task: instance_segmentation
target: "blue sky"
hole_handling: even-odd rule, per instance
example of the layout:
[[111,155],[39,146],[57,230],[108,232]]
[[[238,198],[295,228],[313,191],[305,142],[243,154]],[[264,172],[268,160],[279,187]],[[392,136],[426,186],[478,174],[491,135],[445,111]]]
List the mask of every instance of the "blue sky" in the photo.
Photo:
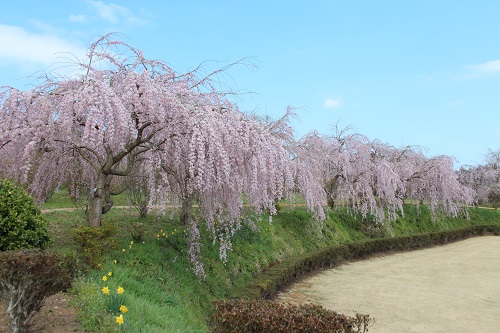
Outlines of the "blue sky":
[[327,135],[336,123],[397,147],[404,145],[419,145],[428,148],[428,156],[447,154],[459,159],[456,166],[483,163],[486,151],[500,149],[500,0],[404,0],[343,0],[279,1],[275,0],[231,1],[152,0],[134,1],[104,1],[82,0],[60,1],[34,1],[17,0],[2,3],[0,13],[0,84],[29,90],[30,75],[38,71],[57,68],[63,61],[61,52],[69,52],[81,57],[96,38],[109,32],[120,32],[127,43],[143,51],[148,58],[161,59],[180,72],[186,71],[209,59],[207,72],[247,57],[252,66],[237,66],[229,70],[224,80],[234,89],[251,92],[238,97],[238,104],[243,111],[279,117],[289,104],[297,108],[298,118],[294,124],[298,137],[314,129]]

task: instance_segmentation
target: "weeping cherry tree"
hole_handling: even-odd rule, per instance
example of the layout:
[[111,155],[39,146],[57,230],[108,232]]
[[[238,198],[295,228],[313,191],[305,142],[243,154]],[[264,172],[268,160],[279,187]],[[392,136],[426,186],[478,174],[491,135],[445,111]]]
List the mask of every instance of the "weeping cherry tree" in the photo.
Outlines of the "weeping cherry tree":
[[[86,61],[78,62],[79,74],[62,80],[47,79],[44,83],[28,91],[6,88],[0,93],[0,121],[8,124],[20,134],[2,140],[12,145],[19,155],[15,162],[31,192],[41,202],[55,189],[63,185],[69,186],[72,197],[90,197],[89,224],[98,228],[101,224],[103,215],[112,208],[115,184],[126,184],[118,179],[138,174],[147,186],[150,206],[157,205],[166,208],[176,204],[181,204],[181,219],[187,224],[191,241],[189,252],[198,275],[204,274],[199,258],[199,225],[204,224],[212,232],[213,240],[219,243],[221,258],[225,260],[227,250],[231,248],[230,238],[242,225],[243,196],[255,211],[260,212],[265,209],[275,214],[275,202],[297,188],[290,157],[281,140],[268,126],[245,115],[228,99],[230,92],[220,92],[211,80],[226,69],[201,77],[196,70],[182,74],[177,73],[164,62],[147,59],[141,52],[107,34],[89,47]],[[201,217],[193,218],[188,211],[194,201],[199,205]],[[307,183],[300,189],[308,196]]]

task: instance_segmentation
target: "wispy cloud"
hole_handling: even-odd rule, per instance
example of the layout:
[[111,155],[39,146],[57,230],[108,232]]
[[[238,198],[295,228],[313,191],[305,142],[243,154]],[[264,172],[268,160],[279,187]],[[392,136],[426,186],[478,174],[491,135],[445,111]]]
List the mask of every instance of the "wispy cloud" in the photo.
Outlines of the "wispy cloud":
[[69,16],[68,19],[71,22],[82,23],[87,22],[87,16],[82,14],[78,15],[73,14]]
[[12,63],[16,63],[22,66],[27,64],[48,66],[56,63],[61,62],[61,57],[70,57],[73,55],[82,58],[85,54],[86,50],[77,45],[54,34],[44,33],[34,33],[27,31],[24,27],[0,24],[0,44],[8,47],[0,47],[0,59]]
[[465,66],[465,69],[476,74],[488,74],[499,73],[500,71],[500,60],[493,60],[484,63],[468,65]]
[[141,25],[146,24],[149,22],[134,15],[132,11],[125,7],[112,3],[107,4],[101,1],[87,0],[86,2],[92,6],[95,10],[98,16],[108,22],[115,24],[120,23],[124,23],[136,25]]
[[332,109],[339,108],[341,105],[341,101],[338,99],[328,98],[324,101],[323,106],[328,109]]

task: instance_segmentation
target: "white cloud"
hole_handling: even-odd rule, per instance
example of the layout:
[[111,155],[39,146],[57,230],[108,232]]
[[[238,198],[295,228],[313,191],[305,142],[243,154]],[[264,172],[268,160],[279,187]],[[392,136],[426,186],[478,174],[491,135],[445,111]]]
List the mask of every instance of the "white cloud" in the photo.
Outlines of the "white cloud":
[[474,72],[478,74],[488,74],[500,72],[500,60],[493,60],[484,63],[478,64],[474,64],[465,66],[466,69],[470,71]]
[[332,109],[339,108],[341,105],[341,101],[338,99],[327,98],[324,102],[323,105],[325,108]]
[[139,18],[134,15],[128,8],[112,3],[107,4],[101,1],[89,0],[86,2],[91,5],[97,12],[98,16],[107,21],[114,24],[119,23],[124,20],[127,24],[141,25],[147,23],[147,21]]
[[44,65],[46,66],[66,61],[60,58],[76,56],[80,59],[85,56],[86,50],[54,34],[42,33],[33,33],[29,32],[22,27],[0,24],[0,59],[10,63],[16,63],[23,66],[27,64],[36,65]]
[[57,35],[60,30],[59,30],[55,27],[42,21],[34,19],[30,19],[28,22],[31,27],[41,33],[49,35]]
[[87,22],[87,18],[86,15],[81,14],[79,15],[75,15],[73,14],[68,17],[69,22],[70,21],[73,22],[82,23]]

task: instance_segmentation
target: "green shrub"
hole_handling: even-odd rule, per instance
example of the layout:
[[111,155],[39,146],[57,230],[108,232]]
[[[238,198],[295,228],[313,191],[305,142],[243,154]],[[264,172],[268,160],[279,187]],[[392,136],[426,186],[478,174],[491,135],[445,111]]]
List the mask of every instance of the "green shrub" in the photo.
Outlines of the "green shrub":
[[25,248],[46,248],[50,242],[48,224],[41,214],[40,210],[35,204],[32,197],[19,185],[9,180],[0,180],[0,251],[13,250]]
[[116,249],[118,243],[112,238],[117,232],[116,226],[113,224],[104,224],[100,227],[95,227],[85,226],[77,228],[73,233],[73,239],[75,242],[77,253],[82,262],[85,267],[81,267],[83,270],[97,268],[100,264],[102,255],[107,252]]
[[285,333],[293,332],[310,333],[337,333],[368,332],[368,326],[374,321],[367,315],[355,314],[354,317],[343,315],[314,304],[308,304],[297,306],[269,301],[228,300],[214,302],[215,308],[215,312],[211,319],[214,333],[230,333],[237,332],[241,333],[250,332]]
[[46,298],[54,294],[70,287],[74,277],[74,264],[61,257],[58,253],[51,251],[40,251],[32,249],[19,250],[0,252],[0,294],[2,301],[6,302],[7,306],[7,311],[11,320],[13,332],[25,332],[29,329],[30,322],[34,314],[40,310]]
[[139,243],[143,241],[145,236],[145,233],[146,229],[144,223],[138,222],[134,222],[128,226],[128,229],[134,242]]

